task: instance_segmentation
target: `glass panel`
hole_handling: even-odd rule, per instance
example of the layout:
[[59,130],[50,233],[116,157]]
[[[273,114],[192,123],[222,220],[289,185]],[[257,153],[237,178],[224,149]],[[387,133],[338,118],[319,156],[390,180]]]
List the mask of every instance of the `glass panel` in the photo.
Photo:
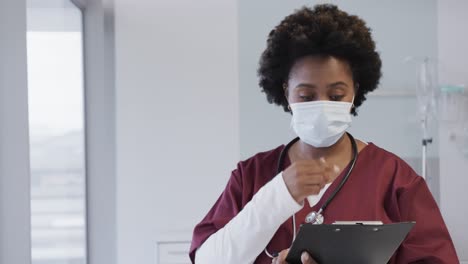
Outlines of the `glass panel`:
[[29,110],[31,173],[31,212],[32,264],[86,264],[86,235],[85,168],[84,111],[82,16],[81,11],[67,0],[28,0],[28,27],[27,38],[28,60]]

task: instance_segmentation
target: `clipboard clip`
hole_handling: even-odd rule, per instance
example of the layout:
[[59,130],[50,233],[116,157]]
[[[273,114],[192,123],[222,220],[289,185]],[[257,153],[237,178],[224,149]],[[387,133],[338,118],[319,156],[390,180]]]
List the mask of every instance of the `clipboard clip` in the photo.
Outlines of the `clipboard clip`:
[[379,221],[336,221],[332,224],[335,225],[383,225],[383,222]]

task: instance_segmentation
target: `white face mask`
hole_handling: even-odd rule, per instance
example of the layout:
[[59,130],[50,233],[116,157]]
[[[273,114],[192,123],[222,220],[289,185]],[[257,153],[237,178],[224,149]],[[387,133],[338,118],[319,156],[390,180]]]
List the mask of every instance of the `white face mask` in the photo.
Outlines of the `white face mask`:
[[289,105],[293,114],[291,123],[292,127],[301,140],[310,145],[318,148],[321,147],[328,147],[336,143],[343,135],[350,126],[352,121],[350,112],[353,103],[347,102],[325,101],[313,101],[309,102],[295,103]]

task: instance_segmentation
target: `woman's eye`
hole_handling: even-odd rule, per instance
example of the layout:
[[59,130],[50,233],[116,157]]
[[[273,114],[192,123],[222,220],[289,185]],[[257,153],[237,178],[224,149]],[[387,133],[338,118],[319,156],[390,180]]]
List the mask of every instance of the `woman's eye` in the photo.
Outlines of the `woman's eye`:
[[345,97],[342,95],[332,95],[331,97],[330,95],[330,100],[335,101],[340,101]]
[[313,100],[313,96],[311,95],[299,95],[299,98],[304,101],[311,101]]

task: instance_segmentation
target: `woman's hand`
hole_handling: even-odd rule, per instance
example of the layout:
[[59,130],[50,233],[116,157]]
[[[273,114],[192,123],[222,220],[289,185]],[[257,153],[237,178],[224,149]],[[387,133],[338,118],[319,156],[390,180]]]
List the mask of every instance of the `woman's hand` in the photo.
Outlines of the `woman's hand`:
[[309,160],[302,160],[292,163],[287,169],[283,171],[283,178],[292,197],[293,197],[300,205],[307,196],[318,194],[331,177],[332,169],[326,166],[324,160],[319,161]]
[[[289,249],[285,249],[279,253],[278,257],[277,257],[272,260],[272,264],[287,264],[286,259],[287,254],[288,256]],[[303,252],[301,256],[301,260],[303,264],[317,264],[307,252]]]

